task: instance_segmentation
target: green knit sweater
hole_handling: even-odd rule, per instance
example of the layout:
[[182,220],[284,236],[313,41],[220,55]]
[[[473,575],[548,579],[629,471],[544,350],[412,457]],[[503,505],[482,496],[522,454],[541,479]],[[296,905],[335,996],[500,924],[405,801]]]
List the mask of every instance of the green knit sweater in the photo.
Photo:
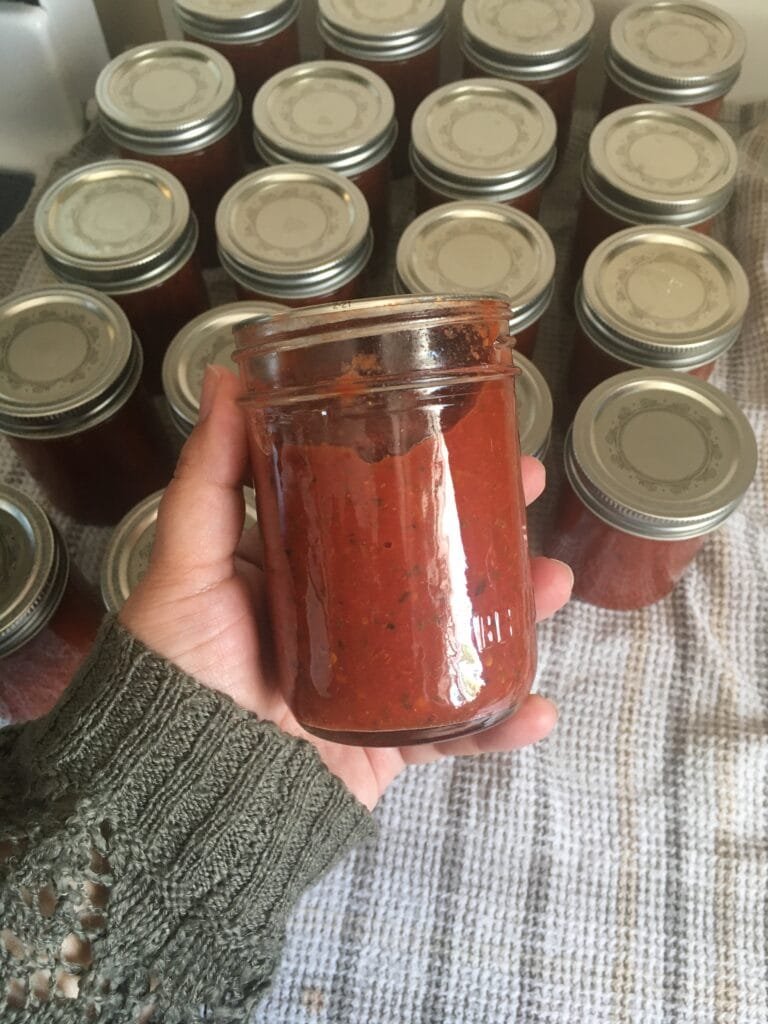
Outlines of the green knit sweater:
[[107,619],[91,655],[55,709],[43,719],[0,731],[0,1019],[4,1022],[134,1022],[247,1021],[248,1011],[264,993],[279,957],[287,915],[302,891],[354,844],[374,831],[370,815],[322,764],[313,748],[244,712],[226,698],[203,687],[142,645],[112,619]]

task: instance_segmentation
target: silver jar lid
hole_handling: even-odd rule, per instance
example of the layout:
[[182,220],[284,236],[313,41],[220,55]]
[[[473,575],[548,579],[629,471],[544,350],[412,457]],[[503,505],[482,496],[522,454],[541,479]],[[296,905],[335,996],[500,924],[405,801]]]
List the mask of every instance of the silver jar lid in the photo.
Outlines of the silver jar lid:
[[178,332],[168,348],[163,361],[162,370],[163,389],[175,424],[184,435],[188,436],[198,420],[201,390],[206,367],[212,364],[223,366],[232,371],[236,369],[232,357],[235,345],[232,327],[247,320],[263,319],[276,313],[285,311],[288,307],[275,303],[252,301],[242,301],[219,306],[199,315]]
[[659,0],[649,3],[643,0],[621,10],[611,24],[609,45],[606,51],[606,67],[611,78],[630,93],[651,101],[689,105],[705,102],[725,94],[738,78],[746,46],[745,35],[738,23],[722,10],[699,0]]
[[184,31],[195,38],[208,42],[240,44],[257,43],[276,34],[292,23],[297,17],[300,7],[300,0],[174,0],[174,11]]
[[435,90],[420,103],[414,115],[412,126],[411,160],[414,173],[426,185],[441,194],[457,199],[484,199],[506,201],[533,190],[548,178],[556,158],[556,122],[549,105],[529,88],[502,79],[476,78],[458,81]]
[[582,178],[585,190],[595,203],[618,218],[631,223],[659,223],[689,226],[712,218],[725,207],[734,190],[738,159],[735,145],[728,134],[710,118],[684,108],[651,104],[639,104],[617,110],[601,119],[591,133]]
[[368,262],[373,244],[367,204],[362,193],[351,181],[336,172],[323,168],[297,164],[284,164],[252,173],[233,185],[220,202],[215,218],[221,264],[234,280],[246,289],[276,298],[320,296],[333,292],[358,275]]
[[123,311],[107,296],[81,287],[58,285],[13,295],[0,304],[0,431],[16,437],[49,438],[72,434],[91,427],[113,415],[128,399],[137,385],[142,369],[141,351]]
[[553,413],[553,402],[550,390],[545,379],[539,370],[530,360],[515,350],[514,362],[521,372],[515,380],[516,407],[521,453],[543,459],[548,449],[551,436]]
[[527,214],[502,204],[476,201],[446,203],[426,211],[407,226],[397,247],[396,263],[399,285],[404,291],[416,294],[487,294],[502,295],[508,299],[513,311],[510,332],[521,331],[540,318],[550,302],[554,285],[555,251],[547,232]]
[[0,483],[0,658],[12,653],[39,633],[51,619],[59,605],[66,587],[69,571],[69,561],[66,549],[58,533],[43,509],[21,490]]
[[572,488],[586,506],[602,520],[628,533],[661,540],[685,539],[709,533],[727,519],[742,499],[756,472],[757,446],[751,426],[732,398],[709,384],[687,374],[658,370],[634,370],[609,378],[590,392],[580,405],[565,444],[565,469]]
[[117,294],[154,287],[175,273],[193,255],[197,241],[197,225],[184,188],[173,175],[159,167],[138,161],[113,159],[80,167],[57,181],[44,193],[36,208],[34,227],[37,242],[49,267],[60,279]]
[[503,77],[510,75],[519,80],[541,80],[561,75],[580,65],[587,55],[594,21],[594,10],[590,0],[465,0],[462,7],[462,50],[473,63],[489,73]]
[[319,163],[347,176],[354,176],[379,163],[392,149],[397,133],[393,95],[386,83],[375,72],[347,62],[320,60],[298,64],[277,73],[259,89],[253,104],[254,144],[266,163],[290,162]]
[[[109,613],[117,613],[147,571],[154,542],[158,510],[164,491],[158,491],[145,498],[124,516],[112,533],[101,564],[100,587],[103,604]],[[257,518],[254,491],[245,487],[245,530],[257,525]]]
[[617,358],[632,365],[684,370],[707,364],[727,350],[739,336],[749,300],[749,279],[736,259],[723,245],[702,234],[681,228],[632,227],[609,237],[594,250],[587,261],[576,300],[577,317],[584,332],[600,348]]
[[194,42],[158,41],[132,48],[113,59],[101,72],[96,83],[96,98],[103,129],[112,142],[137,152],[151,154],[178,154],[193,151],[212,144],[234,127],[240,115],[241,101],[236,89],[234,72],[229,62],[212,48]]
[[318,31],[325,42],[358,59],[381,60],[397,60],[412,56],[432,47],[439,41],[445,29],[447,20],[445,0],[400,0],[396,3],[382,3],[375,0],[318,0]]

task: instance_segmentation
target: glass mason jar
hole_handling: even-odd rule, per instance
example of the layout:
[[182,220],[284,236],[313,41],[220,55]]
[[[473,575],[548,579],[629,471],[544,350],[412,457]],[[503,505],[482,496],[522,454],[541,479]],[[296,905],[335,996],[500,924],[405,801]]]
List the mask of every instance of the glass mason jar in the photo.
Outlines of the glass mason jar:
[[349,178],[361,190],[368,204],[375,242],[385,244],[389,219],[391,169],[390,155],[397,133],[392,92],[377,74],[347,62],[331,61],[306,62],[278,73],[262,87],[253,105],[254,142],[257,151],[267,164],[294,162],[325,166]]
[[283,164],[252,173],[233,186],[220,202],[216,222],[221,264],[233,280],[239,299],[278,301],[290,306],[314,305],[318,302],[358,298],[362,293],[363,274],[374,247],[367,204],[360,190],[345,177],[329,169],[296,164]]
[[316,735],[351,744],[384,745],[432,741],[483,729],[513,713],[529,690],[535,671],[534,605],[527,548],[513,382],[516,372],[506,334],[510,308],[500,300],[429,297],[379,299],[288,313],[238,329],[236,354],[246,390],[244,401],[281,684],[299,723]]
[[609,43],[605,52],[606,87],[603,97],[601,117],[623,106],[646,102],[672,104],[688,107],[714,119],[718,116],[723,99],[738,79],[746,46],[744,33],[738,23],[721,9],[697,0],[642,0],[626,7],[617,14],[611,25]]
[[201,392],[206,367],[211,364],[221,365],[232,371],[235,367],[232,357],[235,343],[232,328],[246,321],[265,318],[289,308],[276,303],[241,301],[216,307],[194,319],[178,333],[167,351],[162,370],[163,388],[174,424],[185,438],[189,436],[198,419]]
[[452,83],[434,91],[418,106],[412,122],[411,162],[416,188],[416,202],[418,213],[449,200],[486,200],[505,203],[536,217],[538,213],[544,186],[553,168],[556,157],[556,121],[548,104],[528,88],[501,79],[475,78]]
[[514,361],[520,373],[515,383],[517,414],[521,454],[536,457],[542,461],[547,454],[551,438],[553,415],[553,400],[548,384],[539,369],[515,348]]
[[582,169],[582,198],[575,232],[572,271],[579,274],[590,253],[608,236],[631,225],[646,224],[685,227],[710,235],[714,218],[727,206],[735,186],[738,158],[735,145],[724,129],[707,117],[682,108],[652,104],[643,104],[620,109],[602,119],[592,131]]
[[633,610],[655,603],[669,594],[710,533],[728,518],[742,499],[754,476],[757,460],[756,441],[747,419],[730,397],[709,384],[685,374],[659,370],[634,370],[614,376],[598,385],[581,403],[565,443],[566,486],[561,497],[556,524],[546,554],[566,561],[575,572],[574,595],[591,604],[617,610]]
[[25,466],[57,507],[80,522],[99,525],[113,524],[138,500],[167,483],[174,469],[173,451],[153,404],[140,385],[142,366],[141,348],[120,308],[108,296],[80,287],[61,285],[13,295],[0,304],[0,432],[6,435]]
[[578,70],[588,54],[594,20],[594,10],[590,0],[539,0],[535,5],[522,0],[465,0],[461,10],[461,43],[465,76],[485,75],[511,80],[527,86],[545,99],[552,109],[557,122],[558,151],[562,155],[567,145],[574,104]]
[[578,326],[570,366],[569,393],[576,403],[601,381],[619,372],[641,367],[683,371],[706,380],[710,376],[716,359],[731,347],[740,334],[749,301],[749,283],[743,268],[724,246],[702,234],[679,228],[635,227],[610,236],[589,256],[575,300]]
[[102,610],[75,566],[71,565],[66,548],[56,528],[40,505],[23,492],[0,483],[0,717],[16,722],[37,718],[51,710],[89,651],[102,617]]
[[447,22],[446,0],[406,0],[395,5],[378,4],[370,0],[318,0],[318,30],[323,41],[326,58],[352,62],[373,71],[386,82],[393,94],[399,130],[393,153],[394,172],[398,177],[408,173],[408,151],[411,121],[418,105],[440,83],[440,44]]
[[198,236],[197,225],[184,189],[175,177],[162,169],[140,161],[110,160],[80,167],[51,185],[38,204],[35,217],[35,236],[48,266],[61,280],[106,292],[121,306],[142,342],[144,357],[144,384],[151,393],[161,393],[160,373],[163,356],[174,335],[187,321],[210,306],[196,249]]
[[550,303],[554,288],[555,251],[547,232],[527,214],[502,204],[475,201],[442,204],[423,213],[408,225],[397,246],[395,291],[415,294],[488,294],[507,298],[512,310],[508,333],[514,337],[516,351],[530,356],[533,351],[541,318]]
[[227,60],[210,47],[191,42],[161,41],[141,45],[116,56],[101,72],[96,82],[96,97],[102,128],[124,157],[143,160],[164,168],[179,179],[188,195],[200,229],[199,251],[204,266],[217,266],[214,224],[217,203],[229,186],[245,173],[239,126],[242,106],[232,67]]

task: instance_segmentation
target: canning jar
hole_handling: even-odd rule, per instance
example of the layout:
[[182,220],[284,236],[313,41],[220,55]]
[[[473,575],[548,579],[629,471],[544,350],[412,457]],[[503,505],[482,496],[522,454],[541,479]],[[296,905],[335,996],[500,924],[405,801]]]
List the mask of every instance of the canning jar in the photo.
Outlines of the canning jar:
[[15,722],[40,717],[52,708],[87,654],[98,629],[102,614],[96,598],[70,560],[61,536],[42,507],[23,492],[5,484],[0,484],[0,717]]
[[238,329],[236,354],[246,391],[244,402],[281,685],[300,724],[314,734],[349,744],[386,745],[432,741],[484,728],[512,714],[530,688],[535,669],[534,607],[526,539],[513,380],[516,373],[506,335],[509,307],[500,300],[427,297],[379,299],[292,312]]
[[544,187],[556,160],[556,125],[554,115],[546,102],[526,87],[498,79],[476,78],[452,83],[434,91],[418,106],[412,122],[411,162],[416,188],[416,205],[419,212],[449,200],[485,200],[506,203],[535,217],[538,213]]
[[464,0],[461,11],[461,43],[465,76],[485,75],[512,80],[529,87],[547,101],[556,117],[558,149],[561,154],[567,145],[573,111],[578,70],[588,54],[594,20],[594,10],[590,0],[537,0],[536,4],[524,0]]
[[512,312],[508,333],[514,337],[516,350],[528,356],[533,351],[541,317],[549,304],[554,288],[555,255],[553,245],[546,231],[526,213],[501,204],[476,201],[441,204],[425,212],[408,225],[399,242],[396,257],[395,291],[416,294],[485,294],[508,298]]
[[514,362],[520,373],[515,383],[517,415],[521,454],[536,457],[542,461],[546,455],[550,445],[553,416],[553,402],[550,389],[540,370],[516,348],[514,354]]
[[159,393],[162,358],[175,333],[193,316],[208,308],[209,302],[196,249],[198,233],[185,191],[176,178],[160,168],[138,161],[110,160],[81,167],[58,180],[41,198],[35,214],[35,236],[48,266],[62,281],[94,288],[110,295],[123,309],[142,343],[144,358],[143,382],[151,393]]
[[710,235],[714,218],[727,204],[734,190],[738,159],[735,145],[725,130],[704,115],[678,107],[642,104],[621,109],[603,118],[592,131],[582,169],[582,197],[575,233],[572,271],[579,273],[592,250],[609,235],[632,225],[643,224],[685,227]]
[[730,516],[743,497],[756,471],[757,444],[747,419],[730,397],[706,382],[678,372],[643,369],[621,373],[601,383],[582,401],[565,442],[566,481],[547,554],[567,562],[575,572],[574,595],[589,603],[614,610],[635,610],[660,600],[670,593],[708,536]]
[[0,432],[6,435],[19,457],[57,507],[82,523],[106,525],[116,522],[137,500],[166,483],[173,473],[174,455],[158,414],[140,384],[142,352],[122,310],[109,297],[82,287],[59,285],[11,296],[0,304]]
[[724,97],[739,78],[746,42],[744,34],[738,23],[721,9],[697,0],[642,0],[626,7],[616,15],[611,25],[609,43],[605,52],[606,87],[603,97],[601,117],[621,107],[642,102],[653,102],[685,106],[713,118],[717,117]]
[[216,222],[221,264],[233,280],[240,299],[275,300],[290,306],[312,305],[318,302],[356,298],[362,293],[362,276],[372,252],[373,243],[367,204],[360,190],[345,177],[329,169],[296,164],[283,164],[252,173],[233,186],[220,202]]
[[411,122],[418,104],[440,83],[440,42],[447,23],[446,0],[409,0],[396,4],[378,4],[372,0],[318,0],[318,29],[325,46],[324,53],[327,58],[353,62],[374,72],[384,80],[393,93],[399,131],[393,154],[394,171],[399,176],[408,173],[408,150]]
[[189,436],[198,419],[201,392],[206,367],[211,364],[221,365],[232,371],[236,368],[232,359],[234,344],[233,327],[248,320],[261,319],[286,310],[286,306],[269,302],[241,301],[216,307],[194,319],[179,332],[169,347],[163,365],[163,388],[173,422],[184,437]]
[[748,278],[739,263],[724,246],[705,236],[685,228],[632,227],[609,237],[589,257],[575,298],[577,329],[570,367],[570,397],[578,403],[597,383],[617,373],[639,367],[684,371],[704,379],[710,377],[716,359],[731,347],[740,334],[749,299]]
[[217,203],[228,187],[245,172],[238,124],[242,107],[231,64],[211,47],[191,42],[159,41],[135,47],[114,58],[101,72],[96,82],[96,96],[102,128],[124,157],[143,160],[161,167],[176,176],[184,187],[199,223],[200,234],[199,249],[204,266],[216,266],[216,252],[214,223]]

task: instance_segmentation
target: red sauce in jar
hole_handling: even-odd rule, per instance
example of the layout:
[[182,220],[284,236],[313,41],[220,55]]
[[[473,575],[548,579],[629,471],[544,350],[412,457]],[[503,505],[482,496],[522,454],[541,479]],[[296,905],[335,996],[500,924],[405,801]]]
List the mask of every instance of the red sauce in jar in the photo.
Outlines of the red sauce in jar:
[[[279,299],[280,303],[293,308],[309,307],[314,306],[321,302],[338,302],[360,298],[363,294],[363,274],[360,274],[337,289],[324,295],[302,296],[292,296],[281,293]],[[235,291],[239,300],[275,301],[278,297],[250,290],[235,282]]]
[[[607,76],[599,117],[601,118],[610,113],[620,108],[649,101],[646,97],[632,94],[623,88]],[[669,99],[668,102],[691,109],[711,118],[717,120],[721,110],[724,97],[720,96],[705,101],[689,103],[682,99]]]
[[[414,173],[414,179],[417,213],[422,213],[437,206],[450,201],[457,201],[467,197],[461,194],[441,194],[425,184]],[[512,198],[501,201],[506,205],[519,210],[537,219],[539,213],[543,194],[543,186],[539,185],[530,190]],[[477,199],[486,199],[490,197],[478,195]]]

